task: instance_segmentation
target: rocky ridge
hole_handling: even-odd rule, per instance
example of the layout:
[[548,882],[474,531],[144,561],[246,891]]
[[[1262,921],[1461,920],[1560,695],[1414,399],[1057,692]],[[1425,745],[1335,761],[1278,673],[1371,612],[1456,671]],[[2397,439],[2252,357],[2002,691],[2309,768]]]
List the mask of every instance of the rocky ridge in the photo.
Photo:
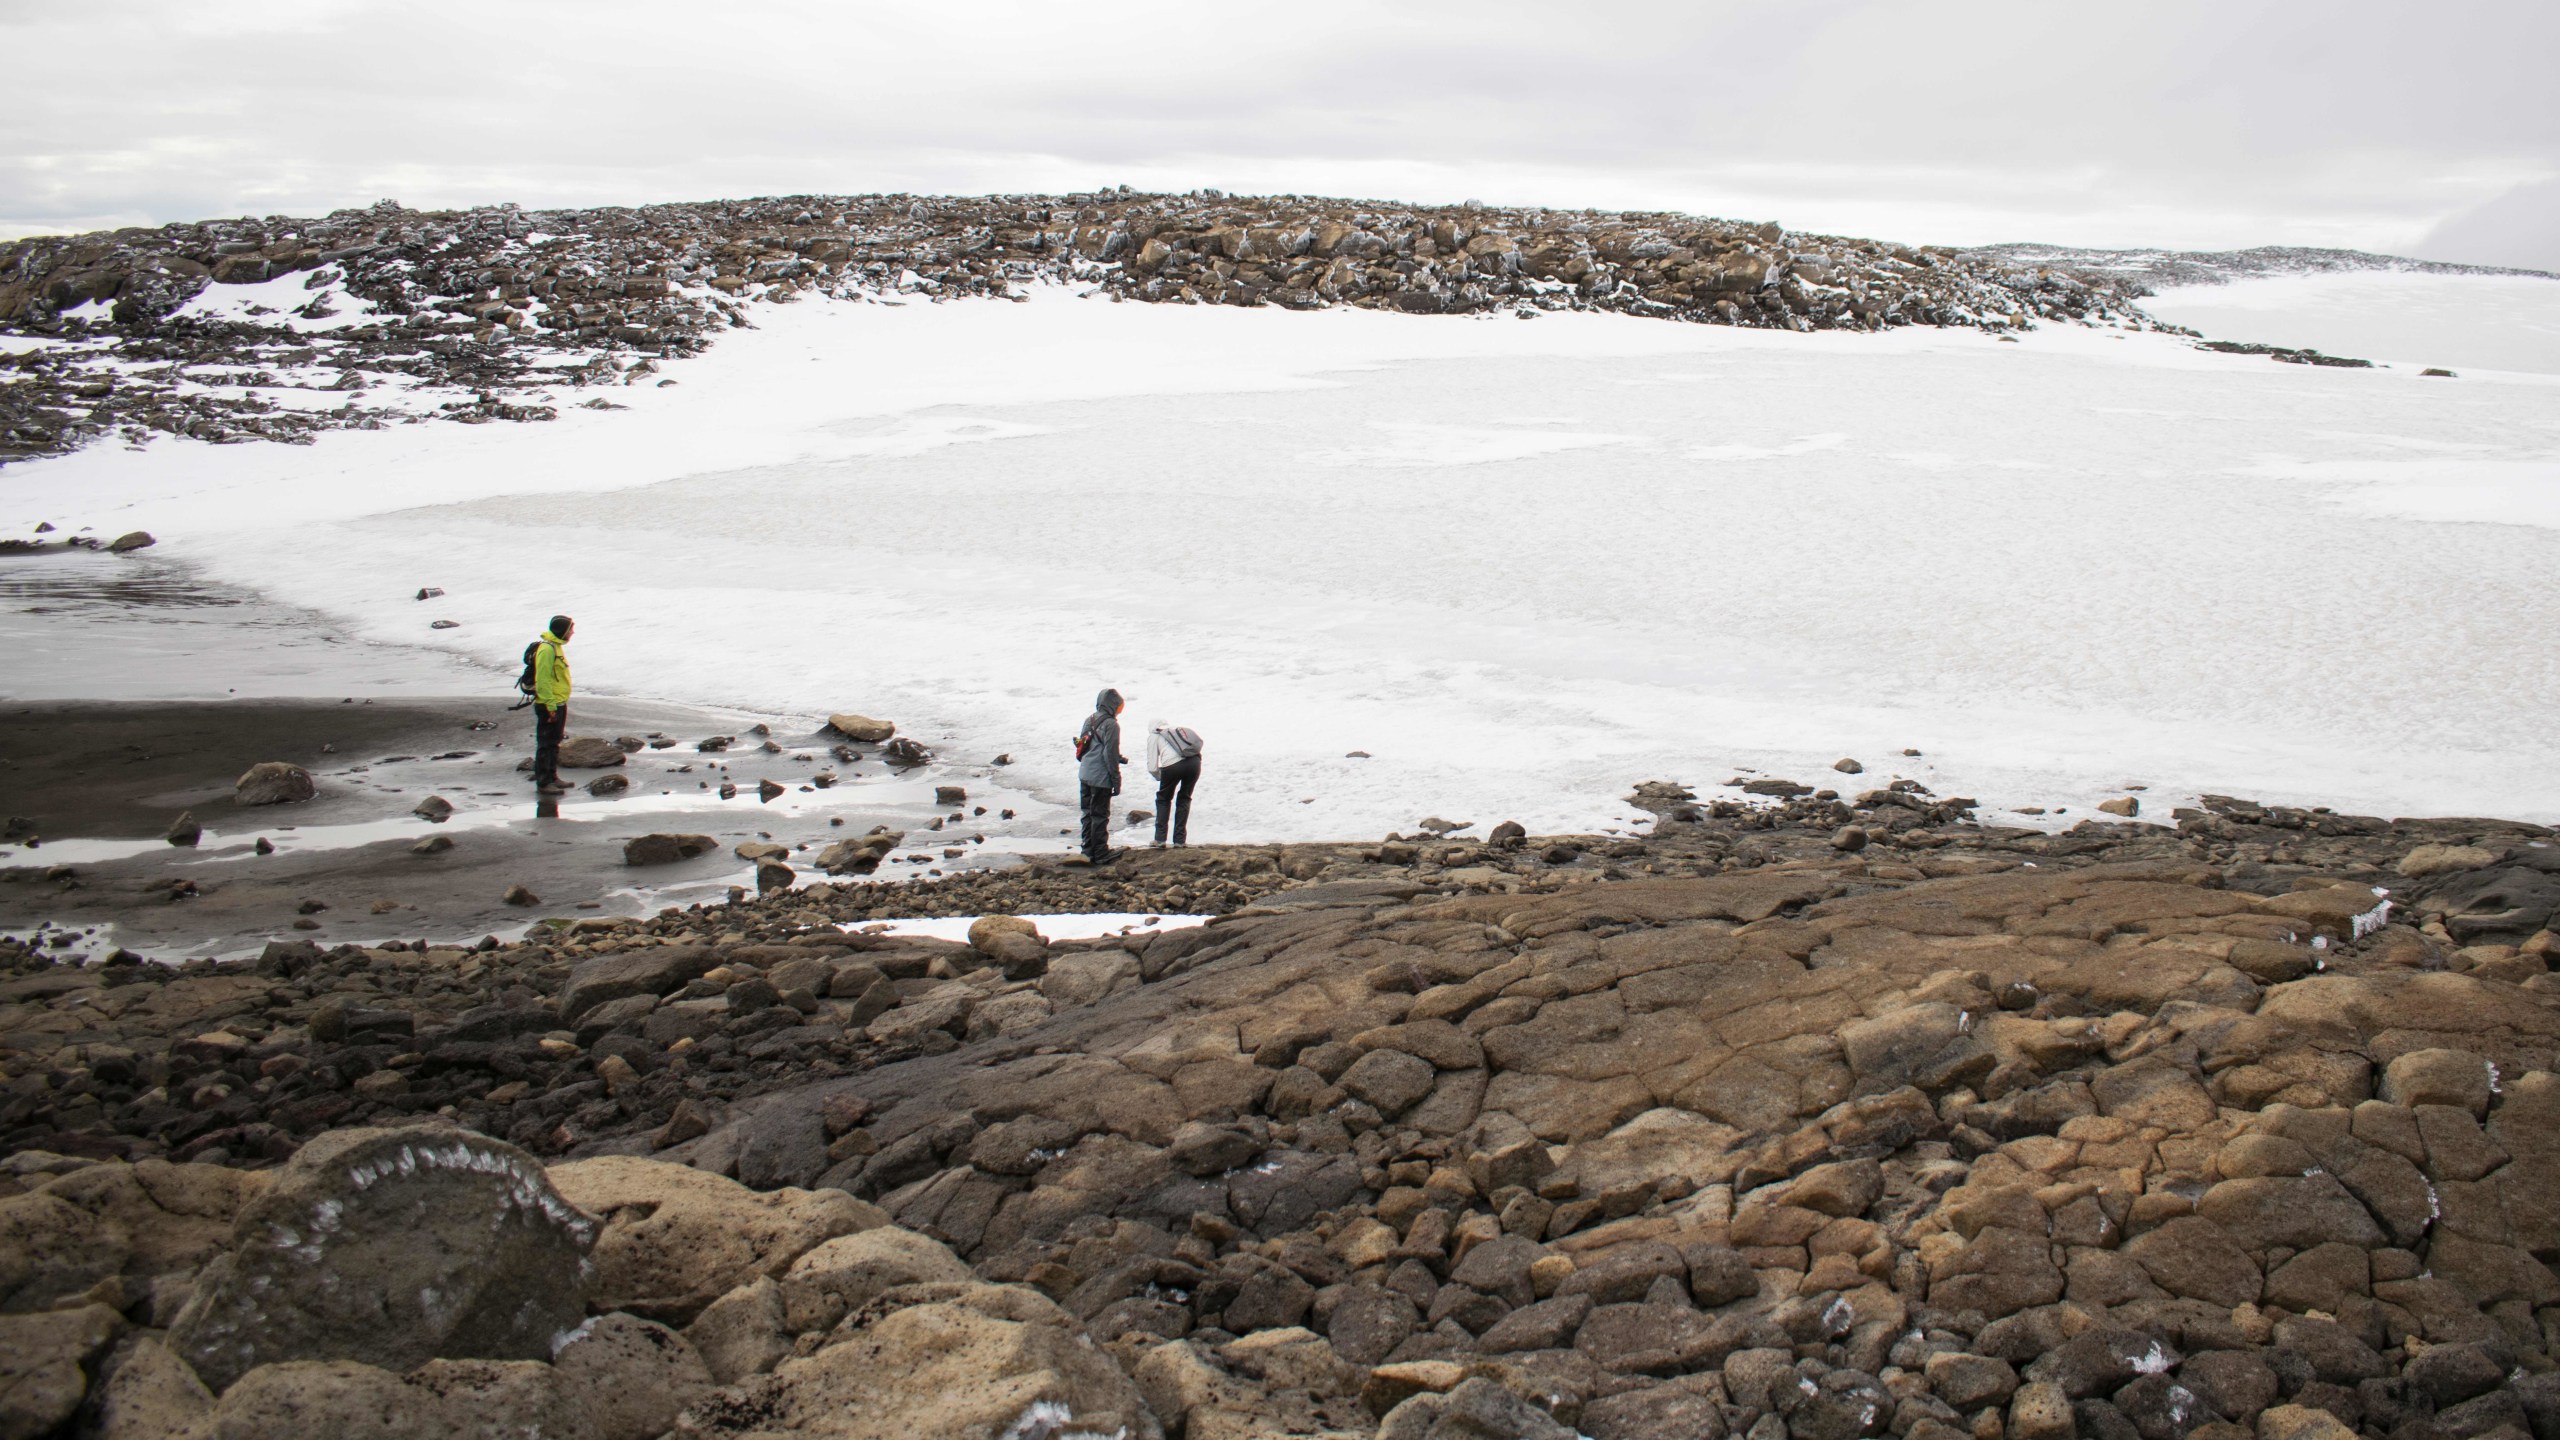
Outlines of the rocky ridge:
[[[0,1024],[8,1074],[0,1265],[9,1434],[450,1434],[533,1414],[561,1435],[1066,1435],[2074,1440],[2553,1439],[2560,1407],[2560,980],[2549,972],[2560,857],[2547,828],[2487,820],[2388,821],[2214,799],[2166,825],[2093,823],[2056,835],[1987,828],[1914,789],[1699,805],[1673,784],[1638,790],[1662,821],[1642,839],[1494,836],[1144,854],[1123,870],[1027,867],[1019,899],[1146,908],[1176,889],[1232,909],[1207,927],[1053,944],[1026,921],[985,920],[960,945],[839,928],[937,892],[847,883],[451,951],[279,945],[252,965],[66,967],[13,940]],[[372,1313],[421,1286],[473,1300],[371,1328],[293,1318]],[[992,874],[951,880],[953,903],[1000,899]]]
[[[1880,243],[1679,214],[1414,206],[1306,197],[1136,194],[1124,188],[1078,195],[982,197],[808,196],[596,210],[419,212],[387,202],[319,217],[224,220],[0,243],[0,332],[45,342],[0,355],[0,461],[68,451],[112,435],[134,444],[166,432],[215,443],[306,440],[317,431],[450,418],[468,423],[554,419],[566,391],[594,390],[580,405],[610,409],[609,386],[636,384],[750,319],[752,306],[817,293],[891,300],[1018,295],[1028,286],[1058,282],[1132,301],[1312,307],[1349,304],[1431,314],[1594,309],[1691,321],[1800,329],[1956,325],[2003,331],[2061,320],[2152,327],[2117,277],[1979,252]],[[256,286],[260,302],[206,314],[187,305],[210,289]]]

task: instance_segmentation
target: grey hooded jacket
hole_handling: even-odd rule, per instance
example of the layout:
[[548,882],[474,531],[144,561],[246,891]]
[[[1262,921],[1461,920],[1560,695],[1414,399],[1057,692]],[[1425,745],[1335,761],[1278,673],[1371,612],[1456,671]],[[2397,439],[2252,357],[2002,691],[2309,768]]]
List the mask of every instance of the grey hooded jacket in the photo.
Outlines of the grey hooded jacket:
[[1106,688],[1097,695],[1095,711],[1083,724],[1078,737],[1088,740],[1079,763],[1079,780],[1081,785],[1108,788],[1116,794],[1120,787],[1120,768],[1127,760],[1120,750],[1120,732],[1117,714],[1123,699],[1115,689]]

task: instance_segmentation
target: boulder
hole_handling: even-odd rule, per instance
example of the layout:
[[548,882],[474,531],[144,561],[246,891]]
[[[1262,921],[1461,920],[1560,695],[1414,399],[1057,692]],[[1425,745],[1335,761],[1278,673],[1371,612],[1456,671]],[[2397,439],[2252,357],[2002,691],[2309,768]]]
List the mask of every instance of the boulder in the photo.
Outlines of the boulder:
[[889,1225],[829,1239],[795,1261],[780,1280],[786,1327],[795,1334],[830,1328],[848,1312],[860,1308],[895,1286],[916,1284],[963,1284],[975,1281],[975,1274],[945,1246],[925,1236]]
[[99,1361],[124,1327],[121,1315],[107,1305],[89,1304],[72,1310],[33,1314],[0,1314],[0,1437],[16,1440],[48,1434],[63,1426],[79,1407]]
[[1025,936],[1035,941],[1041,938],[1035,922],[1011,915],[989,914],[978,917],[970,925],[966,933],[967,943],[981,952],[991,955],[995,953],[992,947],[998,936],[1009,934]]
[[691,1413],[691,1433],[709,1436],[791,1434],[817,1440],[912,1440],[916,1437],[1012,1437],[1155,1433],[1152,1418],[1132,1381],[1106,1353],[1089,1342],[1071,1317],[1036,1291],[1014,1286],[958,1283],[904,1291],[921,1302],[862,1316],[830,1335],[821,1349],[701,1402]]
[[0,1198],[0,1313],[60,1309],[100,1284],[120,1282],[138,1292],[162,1276],[190,1274],[230,1247],[235,1216],[269,1186],[273,1172],[245,1172],[220,1166],[149,1161],[88,1164],[44,1182],[29,1193]]
[[1862,1215],[1883,1196],[1884,1182],[1881,1167],[1874,1159],[1835,1162],[1816,1166],[1784,1185],[1769,1203],[1796,1206],[1829,1216],[1854,1218]]
[[2412,1051],[2392,1060],[2385,1069],[2379,1097],[2389,1103],[2412,1108],[2427,1105],[2445,1105],[2467,1110],[2475,1118],[2485,1115],[2492,1093],[2492,1076],[2488,1061],[2475,1053],[2453,1049],[2437,1048]]
[[605,954],[579,963],[571,972],[559,996],[559,1015],[564,1022],[575,1022],[582,1014],[607,1001],[640,995],[664,995],[707,973],[717,961],[711,950],[679,946],[669,946]]
[[819,853],[815,863],[818,868],[830,874],[870,874],[904,839],[903,833],[876,827],[862,837],[835,842]]
[[261,1365],[300,1360],[353,1360],[406,1370],[433,1358],[543,1359],[583,1315],[596,1221],[562,1198],[530,1156],[501,1142],[447,1126],[335,1131],[302,1147],[266,1194],[240,1212],[230,1253],[209,1264],[170,1330],[169,1345],[217,1391]]
[[1567,1163],[1585,1193],[1594,1195],[1632,1185],[1651,1185],[1670,1178],[1684,1179],[1694,1188],[1728,1180],[1740,1162],[1735,1150],[1745,1137],[1741,1131],[1678,1108],[1660,1107],[1643,1111],[1607,1133],[1575,1146]]
[[442,823],[454,813],[454,806],[441,795],[429,795],[411,810],[413,814],[432,823]]
[[2366,1246],[2382,1245],[2384,1237],[2367,1210],[2333,1175],[2321,1173],[2298,1177],[2250,1177],[2223,1181],[2205,1192],[2197,1204],[2197,1213],[2221,1226],[2243,1250],[2258,1254],[2277,1246],[2301,1250],[2332,1240]]
[[779,1277],[794,1261],[826,1240],[887,1224],[882,1211],[839,1190],[755,1192],[723,1176],[681,1165],[610,1155],[553,1166],[550,1179],[564,1197],[603,1222],[593,1250],[595,1308],[620,1309],[673,1323],[687,1323],[713,1301],[761,1276]]
[[[1429,1093],[1437,1073],[1429,1061],[1397,1050],[1374,1050],[1362,1056],[1341,1074],[1336,1083],[1345,1091],[1375,1107],[1381,1115],[1392,1118]],[[1057,967],[1053,964],[1050,974],[1055,975]]]
[[712,836],[697,834],[652,833],[628,840],[623,847],[623,859],[626,866],[638,867],[678,863],[714,852],[720,847]]
[[573,737],[562,741],[558,762],[561,769],[616,767],[626,763],[626,752],[612,739],[600,737]]
[[685,1337],[694,1345],[716,1384],[729,1385],[746,1376],[765,1372],[793,1351],[793,1337],[786,1325],[781,1286],[772,1276],[760,1276],[720,1297],[701,1311],[686,1328]]
[[[1039,992],[1060,1009],[1090,1005],[1116,993],[1137,988],[1142,978],[1137,957],[1124,950],[1103,950],[1063,954],[1052,959],[1038,982]],[[989,944],[999,943],[993,936]]]
[[2226,1308],[2259,1300],[2262,1281],[2258,1265],[2224,1228],[2209,1219],[2191,1215],[2174,1218],[2127,1243],[2122,1252],[2140,1264],[2154,1282],[2175,1296],[2205,1301]]
[[878,743],[890,740],[897,730],[894,723],[852,713],[830,714],[827,727],[850,740],[863,743]]
[[2414,848],[2401,858],[2396,867],[2398,873],[2405,878],[2416,879],[2485,868],[2496,863],[2499,858],[2497,853],[2481,847],[2468,845],[2424,844]]
[[1966,1013],[1950,1003],[1932,1001],[1903,1007],[1840,1027],[1838,1041],[1861,1094],[1883,1093],[1914,1084],[1933,1090],[1970,1083],[1989,1073],[1997,1060],[1974,1034]]
[[121,1350],[112,1374],[94,1396],[97,1440],[156,1440],[199,1433],[196,1428],[210,1419],[215,1409],[215,1398],[190,1368],[156,1339],[139,1339]]
[[308,801],[316,796],[316,785],[310,773],[302,767],[284,762],[271,761],[255,764],[235,781],[235,803],[242,806],[258,806]]
[[715,1379],[691,1341],[663,1325],[624,1313],[609,1313],[588,1320],[562,1342],[552,1357],[551,1388],[563,1414],[576,1417],[575,1434],[595,1440],[653,1440],[674,1428],[678,1416],[711,1390]]
[[1678,1384],[1667,1384],[1609,1394],[1584,1405],[1574,1428],[1592,1440],[1722,1440],[1728,1432],[1724,1411],[1711,1392]]
[[[263,1365],[225,1389],[206,1428],[222,1440],[287,1440],[323,1436],[344,1440],[429,1440],[476,1433],[475,1421],[497,1421],[493,1403],[501,1393],[514,1423],[544,1434],[563,1425],[538,1377],[490,1369],[471,1375],[471,1384],[447,1372],[410,1380],[386,1368],[354,1361],[304,1360]],[[524,1363],[523,1373],[545,1368]]]
[[1575,1440],[1576,1432],[1492,1378],[1476,1374],[1457,1382],[1444,1393],[1427,1390],[1407,1397],[1386,1412],[1376,1433],[1383,1440],[1519,1440]]
[[106,549],[109,553],[124,554],[156,545],[156,538],[147,531],[134,531],[122,535],[107,544]]

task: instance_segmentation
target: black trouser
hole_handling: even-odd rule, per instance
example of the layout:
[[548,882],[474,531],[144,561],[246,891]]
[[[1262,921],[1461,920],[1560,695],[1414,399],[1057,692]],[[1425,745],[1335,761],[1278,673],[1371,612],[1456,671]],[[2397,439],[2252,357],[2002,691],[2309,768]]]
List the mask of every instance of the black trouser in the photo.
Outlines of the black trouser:
[[1195,755],[1169,766],[1160,772],[1155,808],[1155,842],[1160,845],[1166,842],[1168,823],[1170,819],[1172,843],[1178,846],[1187,844],[1187,826],[1192,797],[1201,772],[1201,757]]
[[564,703],[557,707],[536,706],[535,751],[533,773],[534,783],[539,785],[560,783],[558,768],[559,753],[566,729],[566,707]]
[[1107,852],[1114,792],[1110,787],[1081,784],[1082,834],[1083,851],[1088,858],[1099,859]]

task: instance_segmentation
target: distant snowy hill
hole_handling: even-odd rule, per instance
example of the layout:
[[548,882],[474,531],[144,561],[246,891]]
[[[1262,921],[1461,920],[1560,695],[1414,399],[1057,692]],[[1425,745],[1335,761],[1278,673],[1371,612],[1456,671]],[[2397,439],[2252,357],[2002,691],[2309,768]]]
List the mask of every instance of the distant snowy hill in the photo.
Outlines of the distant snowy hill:
[[2104,250],[2031,243],[2013,243],[1961,250],[1962,257],[1982,263],[2069,269],[2090,276],[2133,282],[2142,293],[2174,287],[2223,284],[2242,279],[2365,271],[2386,271],[2443,275],[2545,276],[2546,272],[2442,263],[2348,250],[2274,246],[2235,251]]

